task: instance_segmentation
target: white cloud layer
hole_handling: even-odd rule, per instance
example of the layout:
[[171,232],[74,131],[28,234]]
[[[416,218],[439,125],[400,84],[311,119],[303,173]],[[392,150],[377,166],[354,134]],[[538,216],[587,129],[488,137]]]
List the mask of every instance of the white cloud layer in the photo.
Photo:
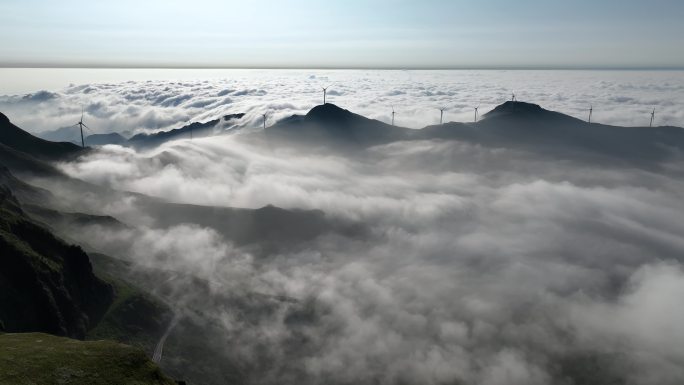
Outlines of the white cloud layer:
[[158,71],[154,80],[122,80],[127,76],[137,79],[149,73],[134,74],[129,71],[122,74],[97,72],[79,77],[70,70],[69,76],[83,82],[72,86],[20,95],[0,97],[0,110],[22,127],[33,132],[41,132],[75,124],[83,107],[87,113],[86,122],[96,132],[130,132],[164,130],[179,127],[192,121],[206,121],[231,113],[248,113],[243,123],[255,127],[260,126],[262,113],[269,112],[269,123],[296,113],[302,114],[323,101],[321,87],[330,85],[328,101],[369,117],[390,122],[392,105],[397,110],[396,124],[416,128],[439,122],[439,107],[446,107],[445,121],[472,121],[474,107],[480,104],[482,113],[509,99],[514,91],[518,100],[533,102],[547,108],[586,119],[590,105],[594,106],[593,121],[619,125],[648,125],[652,108],[657,108],[656,124],[684,126],[684,77],[681,71],[392,71],[366,70],[324,71],[304,70],[232,70]]

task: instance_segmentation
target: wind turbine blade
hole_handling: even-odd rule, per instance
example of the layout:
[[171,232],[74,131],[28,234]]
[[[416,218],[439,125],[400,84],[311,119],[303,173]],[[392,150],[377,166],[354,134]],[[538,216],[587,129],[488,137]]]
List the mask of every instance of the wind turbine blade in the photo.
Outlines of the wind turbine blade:
[[81,123],[86,129],[90,130],[88,126],[83,123]]

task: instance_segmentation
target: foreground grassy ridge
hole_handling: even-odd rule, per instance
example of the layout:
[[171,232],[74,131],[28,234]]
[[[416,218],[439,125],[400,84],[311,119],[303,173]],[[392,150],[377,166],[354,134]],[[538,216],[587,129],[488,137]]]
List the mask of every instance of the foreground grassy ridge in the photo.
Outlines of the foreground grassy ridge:
[[123,384],[138,385],[175,385],[174,381],[165,376],[155,364],[149,360],[141,349],[109,341],[81,341],[39,333],[0,334],[0,385],[42,384],[99,385]]

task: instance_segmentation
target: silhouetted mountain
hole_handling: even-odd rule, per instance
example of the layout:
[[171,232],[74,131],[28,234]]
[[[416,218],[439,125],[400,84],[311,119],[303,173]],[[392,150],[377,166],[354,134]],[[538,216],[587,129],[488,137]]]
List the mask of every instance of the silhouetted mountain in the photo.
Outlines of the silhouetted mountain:
[[511,101],[507,101],[484,114],[481,122],[485,120],[494,121],[499,121],[509,123],[519,121],[529,122],[532,121],[542,121],[550,123],[557,123],[561,122],[570,123],[581,124],[585,122],[576,118],[557,112],[544,109],[540,105],[525,102]]
[[84,150],[79,147],[65,143],[56,143],[47,141],[37,138],[15,126],[8,120],[6,116],[0,113],[0,164],[6,167],[15,173],[26,173],[43,176],[54,176],[61,175],[61,172],[47,162],[50,160],[68,159],[79,154]]
[[486,113],[481,121],[474,123],[452,123],[426,127],[415,134],[416,139],[453,139],[476,143],[481,145],[499,147],[517,147],[554,156],[603,161],[608,160],[623,162],[646,167],[651,167],[671,156],[671,150],[684,151],[684,129],[676,127],[619,127],[587,122],[561,113],[546,110],[535,104],[509,101]]
[[96,134],[90,135],[85,138],[85,142],[87,146],[100,146],[110,144],[114,144],[121,145],[125,144],[127,139],[118,133],[108,133],[106,134]]
[[330,103],[313,107],[306,115],[294,115],[278,122],[274,125],[266,129],[266,136],[303,143],[348,145],[369,146],[403,139],[411,130],[394,126],[356,114]]
[[84,149],[72,143],[60,142],[51,142],[34,136],[14,125],[10,121],[4,114],[0,113],[0,143],[17,151],[23,152],[37,158],[45,160],[63,160],[81,153]]
[[478,123],[451,123],[429,126],[419,130],[397,127],[353,113],[332,104],[318,105],[304,115],[293,115],[266,129],[266,137],[304,145],[321,145],[327,148],[343,148],[364,147],[401,140],[421,140],[428,139],[457,140],[475,143],[486,146],[520,148],[552,156],[591,161],[607,161],[627,163],[642,167],[656,167],[658,163],[667,159],[675,152],[684,151],[684,129],[676,127],[619,127],[587,122],[561,113],[547,110],[536,104],[508,101],[485,114]]
[[158,146],[163,143],[173,140],[194,137],[196,138],[210,136],[214,134],[214,129],[221,121],[228,122],[242,118],[244,115],[243,113],[226,115],[222,118],[213,120],[203,123],[195,122],[177,129],[150,134],[139,134],[132,137],[127,141],[128,145],[138,148],[149,148]]

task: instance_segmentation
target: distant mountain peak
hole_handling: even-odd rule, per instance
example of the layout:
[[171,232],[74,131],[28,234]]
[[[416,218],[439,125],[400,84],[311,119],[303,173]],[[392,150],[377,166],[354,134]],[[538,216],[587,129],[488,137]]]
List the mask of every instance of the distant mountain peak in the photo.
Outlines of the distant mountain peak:
[[499,105],[492,110],[483,115],[484,117],[488,117],[500,115],[505,114],[532,114],[541,113],[545,110],[539,105],[531,103],[515,101],[508,101],[500,105]]
[[483,115],[484,120],[501,119],[508,119],[532,121],[558,122],[561,121],[570,121],[578,123],[583,121],[561,113],[544,109],[540,105],[531,103],[515,101],[507,101]]
[[392,126],[386,123],[357,114],[331,103],[327,103],[322,105],[318,105],[313,108],[305,115],[293,115],[278,122],[272,126],[268,127],[266,131],[269,135],[277,135],[300,141],[314,142],[320,144],[343,143],[366,146],[398,140],[407,135],[406,129]]
[[331,103],[325,103],[327,104],[318,105],[311,109],[306,115],[307,119],[326,122],[334,121],[337,122],[343,122],[351,119],[358,118],[368,119]]

